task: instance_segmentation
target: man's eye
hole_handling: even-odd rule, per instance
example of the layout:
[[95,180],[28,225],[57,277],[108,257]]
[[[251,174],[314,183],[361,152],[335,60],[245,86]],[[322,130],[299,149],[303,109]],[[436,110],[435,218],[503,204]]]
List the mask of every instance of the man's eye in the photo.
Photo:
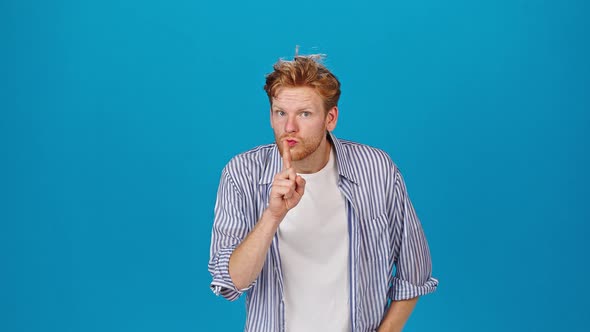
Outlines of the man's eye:
[[285,115],[285,112],[283,111],[278,111],[276,112],[278,116],[282,116],[281,117]]
[[309,117],[311,114],[311,112],[310,112],[304,111],[306,112],[302,112],[301,115],[303,117]]

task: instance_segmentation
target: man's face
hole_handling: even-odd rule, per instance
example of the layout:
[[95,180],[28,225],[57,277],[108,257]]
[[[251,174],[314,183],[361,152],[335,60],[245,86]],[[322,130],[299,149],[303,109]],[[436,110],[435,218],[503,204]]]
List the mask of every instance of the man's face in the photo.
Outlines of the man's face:
[[274,132],[276,142],[282,155],[283,151],[282,141],[285,140],[289,143],[291,155],[293,161],[300,161],[316,154],[320,146],[325,146],[326,142],[326,130],[330,131],[334,129],[337,121],[337,106],[325,112],[322,97],[313,89],[309,87],[291,87],[289,88],[281,88],[272,100],[271,113],[271,126]]

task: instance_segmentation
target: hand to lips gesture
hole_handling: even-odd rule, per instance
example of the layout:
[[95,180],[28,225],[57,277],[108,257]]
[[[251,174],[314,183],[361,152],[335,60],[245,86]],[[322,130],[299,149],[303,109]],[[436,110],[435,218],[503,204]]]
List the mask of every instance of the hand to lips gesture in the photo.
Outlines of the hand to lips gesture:
[[300,201],[304,193],[305,181],[301,176],[297,175],[294,169],[291,165],[291,156],[289,144],[286,140],[282,140],[283,148],[283,170],[275,175],[271,189],[268,208],[271,213],[278,218],[282,219],[288,211],[297,205]]

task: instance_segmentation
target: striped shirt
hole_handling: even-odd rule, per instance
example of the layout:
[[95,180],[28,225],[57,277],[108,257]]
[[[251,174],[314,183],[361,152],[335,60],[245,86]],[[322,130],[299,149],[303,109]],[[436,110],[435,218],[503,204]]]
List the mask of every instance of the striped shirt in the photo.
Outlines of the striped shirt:
[[[438,281],[431,276],[431,259],[426,239],[409,197],[400,171],[384,151],[357,143],[338,139],[330,133],[330,138],[335,151],[339,177],[339,188],[346,200],[349,235],[349,265],[351,326],[353,331],[373,331],[377,329],[387,310],[389,300],[404,300],[430,293],[436,289]],[[284,331],[283,281],[279,251],[278,235],[274,237],[261,272],[255,281],[245,289],[237,289],[231,279],[229,272],[229,261],[231,254],[253,228],[267,206],[273,177],[282,170],[282,158],[275,143],[252,149],[233,158],[222,171],[216,204],[210,251],[209,271],[212,276],[211,288],[216,295],[221,295],[229,300],[235,300],[246,292],[246,306],[247,314],[245,332],[267,332]]]

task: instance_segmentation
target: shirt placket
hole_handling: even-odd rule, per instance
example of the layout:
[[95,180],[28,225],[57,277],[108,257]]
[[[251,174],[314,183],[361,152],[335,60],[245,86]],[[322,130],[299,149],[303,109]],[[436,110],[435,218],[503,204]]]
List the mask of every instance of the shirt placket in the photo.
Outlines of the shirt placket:
[[341,177],[339,183],[339,187],[346,200],[347,217],[349,233],[349,260],[350,264],[349,271],[349,293],[350,303],[351,325],[352,332],[356,330],[357,320],[358,315],[357,294],[358,263],[359,252],[358,251],[358,224],[355,211],[357,209],[353,192],[353,184],[349,182],[346,178]]

